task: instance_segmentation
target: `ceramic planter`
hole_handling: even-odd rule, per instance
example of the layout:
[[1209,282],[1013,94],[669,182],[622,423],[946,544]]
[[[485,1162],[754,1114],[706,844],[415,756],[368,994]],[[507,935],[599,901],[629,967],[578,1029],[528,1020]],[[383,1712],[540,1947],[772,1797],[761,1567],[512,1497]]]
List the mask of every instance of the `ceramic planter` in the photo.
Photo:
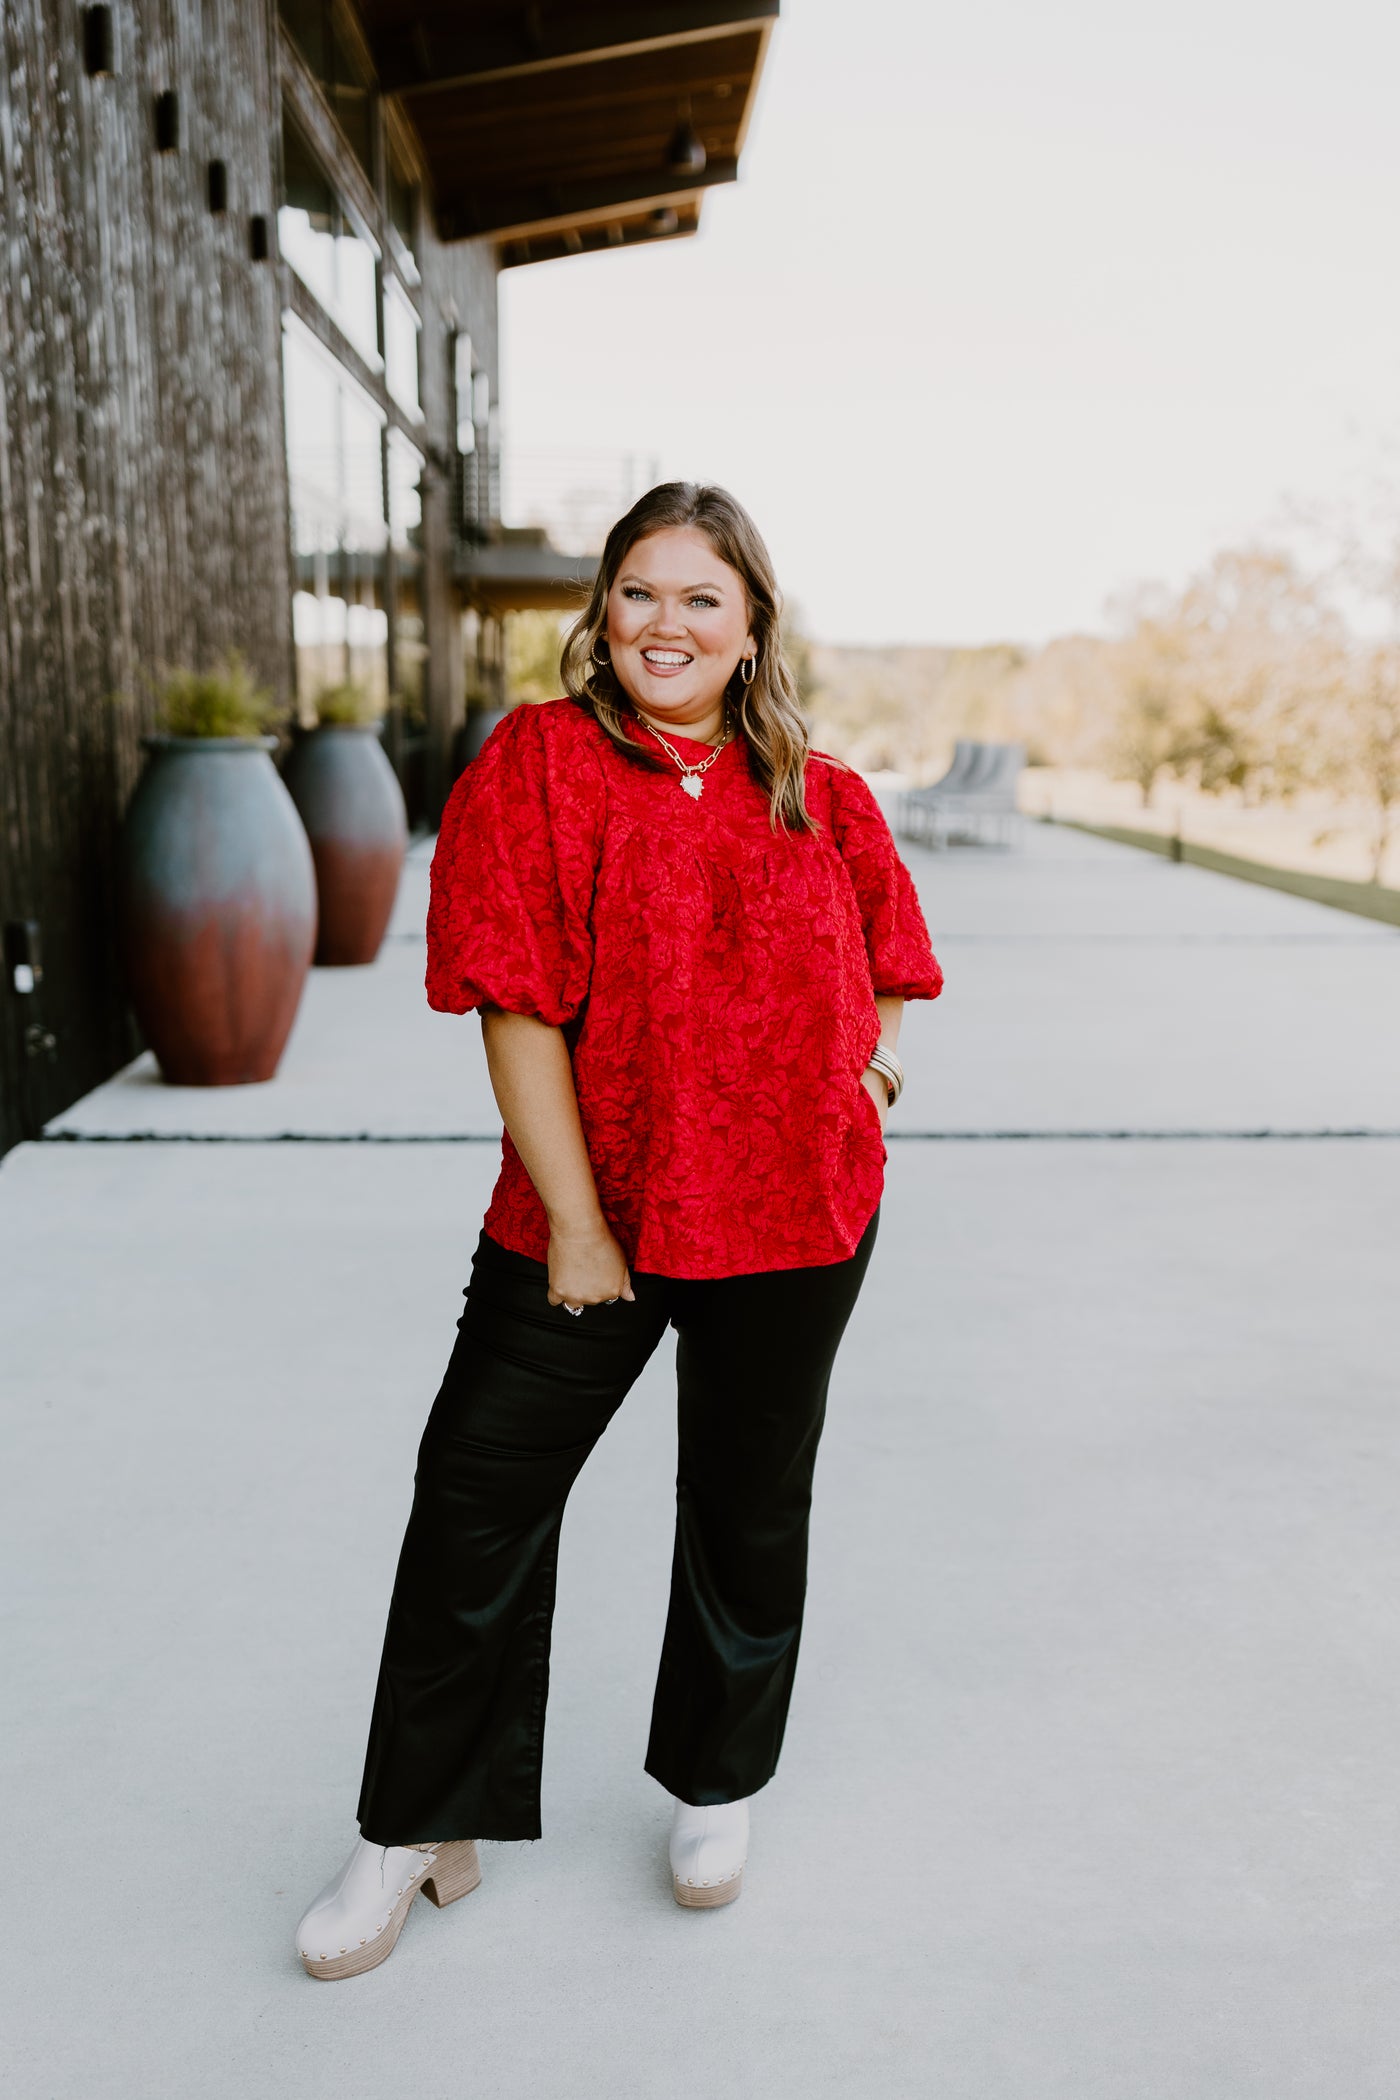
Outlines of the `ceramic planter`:
[[404,798],[374,725],[325,725],[298,739],[285,765],[284,779],[303,822],[314,859],[319,900],[319,930],[314,960],[320,965],[363,965],[374,961],[389,925],[408,841]]
[[153,735],[142,738],[149,758],[126,814],[119,865],[119,927],[128,988],[138,1021],[168,1083],[209,1086],[266,1081],[274,1075],[297,1011],[316,940],[316,894],[311,852],[295,807],[270,758],[275,738],[188,738]]
[[498,722],[503,722],[511,711],[506,708],[475,708],[462,724],[451,746],[451,767],[454,777],[466,769]]

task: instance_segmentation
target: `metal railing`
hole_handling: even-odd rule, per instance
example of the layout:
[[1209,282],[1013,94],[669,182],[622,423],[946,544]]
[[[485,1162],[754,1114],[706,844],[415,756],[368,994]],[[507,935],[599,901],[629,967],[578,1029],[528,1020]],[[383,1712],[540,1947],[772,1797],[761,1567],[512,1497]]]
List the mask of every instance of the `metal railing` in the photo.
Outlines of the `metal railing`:
[[483,436],[473,451],[455,455],[455,529],[464,540],[476,541],[489,540],[501,514],[501,449]]
[[552,547],[572,555],[597,555],[611,526],[660,477],[656,456],[597,448],[535,448],[506,446],[502,452],[500,473],[501,523],[510,528],[543,531]]

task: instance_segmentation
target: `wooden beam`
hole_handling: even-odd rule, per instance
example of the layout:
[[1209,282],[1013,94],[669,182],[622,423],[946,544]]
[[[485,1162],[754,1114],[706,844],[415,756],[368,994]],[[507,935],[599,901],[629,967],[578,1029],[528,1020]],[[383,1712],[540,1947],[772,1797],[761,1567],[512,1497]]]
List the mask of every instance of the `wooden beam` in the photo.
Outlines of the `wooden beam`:
[[538,609],[578,610],[583,605],[597,568],[597,556],[563,554],[549,546],[491,545],[458,550],[454,563],[454,580],[478,609],[498,615],[517,610]]
[[763,73],[774,23],[771,19],[762,27],[757,54],[749,77],[744,104],[738,127],[734,150],[736,157],[742,153],[755,106],[759,86]]
[[460,22],[461,9],[448,20],[403,22],[406,9],[395,3],[383,27],[370,18],[370,38],[383,91],[421,94],[594,63],[719,37],[776,20],[781,0],[692,0],[680,5],[538,6],[520,9],[512,22],[476,27]]
[[449,198],[438,205],[439,234],[445,241],[489,236],[503,242],[569,229],[615,217],[690,203],[704,190],[737,180],[738,164],[734,159],[711,160],[703,171],[682,176],[664,169],[630,177],[585,184],[559,184],[544,191],[488,194],[456,201]]
[[[671,230],[656,229],[649,220],[612,217],[572,230],[583,255],[606,253],[619,248],[692,237],[698,231],[700,204],[698,200],[676,210],[677,225]],[[495,251],[500,270],[527,266],[541,261],[561,259],[575,250],[565,245],[566,236],[555,233],[503,244]]]
[[653,52],[583,69],[460,89],[450,94],[396,97],[416,130],[439,197],[459,201],[482,194],[539,196],[558,183],[612,179],[668,169],[668,147],[682,104],[688,102],[694,126],[714,159],[737,160],[737,136],[764,30],[752,28],[677,51]]

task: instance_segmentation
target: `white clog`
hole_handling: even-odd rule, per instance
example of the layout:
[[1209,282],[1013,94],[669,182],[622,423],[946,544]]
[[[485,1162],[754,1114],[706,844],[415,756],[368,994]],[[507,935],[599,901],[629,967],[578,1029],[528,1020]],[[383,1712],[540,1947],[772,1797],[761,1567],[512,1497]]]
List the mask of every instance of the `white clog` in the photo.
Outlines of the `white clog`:
[[731,1803],[697,1807],[675,1799],[669,1853],[675,1900],[684,1907],[699,1908],[719,1907],[736,1899],[741,1891],[749,1837],[749,1805],[747,1799]]
[[474,1840],[402,1847],[373,1846],[361,1836],[338,1874],[318,1895],[296,1928],[295,1945],[308,1974],[320,1980],[338,1980],[361,1974],[388,1959],[415,1898],[421,1890],[440,1909],[476,1888],[481,1877]]

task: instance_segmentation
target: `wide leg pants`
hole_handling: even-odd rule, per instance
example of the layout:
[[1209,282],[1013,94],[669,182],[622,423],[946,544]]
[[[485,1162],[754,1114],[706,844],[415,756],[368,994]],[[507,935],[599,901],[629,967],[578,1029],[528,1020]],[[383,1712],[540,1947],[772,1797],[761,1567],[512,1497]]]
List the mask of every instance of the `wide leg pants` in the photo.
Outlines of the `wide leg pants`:
[[414,1499],[393,1589],[357,1814],[363,1836],[376,1844],[539,1837],[541,1762],[559,1537],[566,1499],[589,1454],[670,1325],[677,1329],[678,1425],[677,1516],[670,1599],[644,1768],[676,1797],[699,1806],[748,1797],[774,1773],[790,1701],[803,1613],[812,1482],[832,1363],[875,1245],[878,1208],[853,1255],[840,1263],[700,1281],[633,1274],[635,1301],[588,1307],[579,1317],[547,1302],[547,1266],[480,1236],[452,1355],[419,1447]]

